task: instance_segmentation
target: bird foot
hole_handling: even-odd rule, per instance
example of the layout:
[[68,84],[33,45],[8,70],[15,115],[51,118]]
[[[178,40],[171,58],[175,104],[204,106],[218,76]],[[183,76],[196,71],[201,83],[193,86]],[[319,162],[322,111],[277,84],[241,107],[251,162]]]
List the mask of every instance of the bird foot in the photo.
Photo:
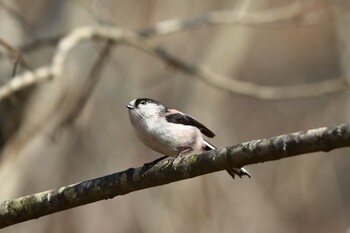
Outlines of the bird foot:
[[169,156],[163,156],[151,162],[145,163],[142,168],[145,170],[148,170],[158,163],[160,161],[168,157]]

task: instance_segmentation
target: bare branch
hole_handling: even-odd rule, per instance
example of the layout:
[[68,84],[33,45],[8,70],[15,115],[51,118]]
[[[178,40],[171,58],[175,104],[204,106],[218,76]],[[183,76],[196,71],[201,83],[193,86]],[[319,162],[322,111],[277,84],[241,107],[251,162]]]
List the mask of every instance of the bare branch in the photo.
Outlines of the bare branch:
[[24,45],[20,46],[20,50],[24,52],[24,53],[28,53],[45,46],[56,46],[57,44],[65,35],[55,35],[57,36],[52,36],[50,37],[37,39]]
[[[148,28],[142,29],[137,32],[140,36],[148,38],[150,37],[166,35],[187,30],[195,29],[201,27],[228,24],[238,24],[253,27],[261,27],[261,26],[279,22],[283,22],[289,20],[309,14],[321,15],[319,11],[333,10],[330,7],[322,10],[310,12],[308,10],[314,1],[295,1],[288,5],[267,10],[256,12],[228,11],[222,11],[210,12],[206,14],[190,18],[177,18],[163,21],[155,24]],[[65,36],[63,35],[58,35],[47,38],[39,38],[31,42],[20,47],[22,51],[29,52],[42,46],[55,45]],[[313,20],[312,23],[308,21],[306,22],[298,20],[296,26],[315,25],[324,21]],[[316,19],[321,17],[311,17]],[[275,24],[273,28],[277,28]],[[283,24],[283,28],[287,27]],[[342,7],[343,11],[344,7]]]
[[14,46],[12,45],[8,42],[0,38],[0,46],[2,47],[15,57],[16,61],[18,61],[21,65],[30,70],[32,70],[31,69],[28,63],[24,57],[20,50],[19,50]]
[[0,100],[1,100],[11,95],[16,92],[25,88],[41,82],[44,81],[48,80],[52,77],[51,68],[52,67],[42,67],[33,71],[27,71],[20,75],[16,76],[4,85],[0,87]]
[[135,191],[153,187],[210,173],[234,167],[239,167],[252,164],[282,159],[307,153],[322,151],[326,152],[338,148],[350,146],[350,124],[343,124],[332,127],[315,129],[283,135],[267,139],[256,140],[211,151],[196,155],[191,155],[184,157],[172,158],[161,161],[151,167],[147,166],[129,169],[124,171],[98,178],[48,191],[27,196],[16,199],[4,201],[0,206],[0,228],[68,209],[125,194]]
[[272,9],[251,13],[252,12],[240,11],[223,11],[211,12],[207,14],[187,19],[173,19],[160,22],[148,28],[139,31],[139,35],[146,37],[165,35],[191,29],[197,28],[201,26],[208,26],[220,24],[238,24],[248,26],[259,26],[289,20],[294,18],[300,16],[307,11],[310,1],[293,1],[292,3],[285,6],[279,7]]
[[97,60],[89,73],[88,77],[84,81],[81,85],[74,90],[73,97],[66,100],[66,105],[64,105],[58,114],[58,119],[54,130],[61,127],[65,127],[71,125],[73,122],[84,108],[89,98],[96,86],[101,76],[104,66],[112,49],[113,45],[111,42],[107,41],[99,55]]
[[[60,77],[64,68],[64,63],[69,53],[76,45],[84,40],[91,40],[97,38],[103,40],[110,40],[115,43],[118,42],[133,46],[157,57],[162,61],[215,87],[228,92],[245,95],[262,99],[285,99],[316,96],[339,91],[347,88],[348,84],[345,78],[336,78],[310,84],[305,84],[282,87],[278,87],[266,86],[234,79],[216,73],[207,67],[192,65],[173,56],[160,46],[145,39],[145,37],[158,36],[162,35],[190,29],[201,26],[206,25],[230,23],[238,23],[248,25],[264,25],[275,22],[287,20],[302,15],[308,8],[312,1],[297,1],[286,6],[256,13],[248,13],[244,11],[231,11],[213,12],[206,15],[184,20],[178,19],[170,20],[158,23],[152,27],[136,32],[123,31],[117,28],[109,27],[86,27],[78,28],[62,39],[61,39],[50,67],[44,67],[46,70],[47,77],[34,75],[44,68],[40,68],[29,77],[26,73],[26,79],[21,81],[24,75],[15,76],[16,88],[12,88],[13,83],[6,84],[0,88],[0,100],[13,93],[9,90],[16,91],[33,84],[53,78]],[[55,43],[59,37],[54,37],[48,43]],[[26,48],[36,47],[42,43],[37,44],[35,43]],[[31,82],[27,82],[30,78]]]
[[23,26],[23,27],[27,32],[33,39],[38,38],[38,35],[32,26],[24,19],[22,15],[15,10],[3,0],[1,0],[0,3],[0,7],[6,10],[19,24]]
[[276,87],[260,85],[253,83],[238,80],[230,78],[214,72],[209,67],[192,65],[175,57],[159,46],[149,45],[151,47],[144,47],[139,43],[133,43],[137,47],[141,46],[141,47],[148,52],[155,55],[170,65],[188,74],[194,75],[192,77],[198,78],[207,83],[224,91],[244,95],[261,99],[271,100],[282,99],[290,99],[315,96],[336,92],[347,89],[348,85],[347,80],[342,78],[338,78],[322,81],[316,83],[304,84],[282,87]]

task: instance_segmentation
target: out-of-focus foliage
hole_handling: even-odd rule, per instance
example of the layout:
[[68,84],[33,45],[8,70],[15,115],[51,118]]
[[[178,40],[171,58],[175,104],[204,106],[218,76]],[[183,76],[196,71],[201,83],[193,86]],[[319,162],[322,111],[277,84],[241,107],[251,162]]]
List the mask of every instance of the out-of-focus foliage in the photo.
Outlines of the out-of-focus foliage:
[[[290,100],[264,101],[221,91],[168,67],[141,51],[128,47],[116,45],[88,102],[78,117],[70,124],[59,127],[55,123],[76,91],[85,82],[101,48],[101,44],[89,42],[79,45],[68,58],[63,76],[42,84],[0,103],[0,143],[2,152],[0,167],[0,201],[77,182],[143,164],[160,156],[146,148],[136,137],[130,124],[125,104],[136,97],[145,96],[151,97],[192,115],[199,119],[218,135],[211,142],[219,147],[259,138],[349,121],[348,91],[322,96]],[[135,193],[67,211],[17,225],[0,232],[170,232],[345,232],[350,229],[350,187],[347,182],[350,175],[350,162],[345,149],[337,151],[326,157],[321,155],[294,158],[248,167],[253,179],[233,180],[222,172]],[[209,27],[154,38],[171,52],[190,63],[206,65],[219,73],[233,78],[271,86],[282,86],[317,82],[346,76],[348,71],[349,43],[349,17],[347,1],[311,1],[309,11],[318,11],[307,19],[314,24],[295,23],[295,19],[278,26],[248,26],[233,24]],[[256,1],[205,0],[179,1],[165,1],[77,0],[73,1],[45,0],[27,1],[2,1],[0,8],[0,37],[19,48],[34,41],[66,33],[79,26],[107,24],[130,30],[142,29],[162,20],[195,16],[218,10],[233,10],[239,7],[252,12],[291,3],[291,1],[264,0]],[[46,46],[24,54],[31,68],[47,65],[51,60],[55,47]],[[1,84],[10,79],[15,60],[0,49]]]

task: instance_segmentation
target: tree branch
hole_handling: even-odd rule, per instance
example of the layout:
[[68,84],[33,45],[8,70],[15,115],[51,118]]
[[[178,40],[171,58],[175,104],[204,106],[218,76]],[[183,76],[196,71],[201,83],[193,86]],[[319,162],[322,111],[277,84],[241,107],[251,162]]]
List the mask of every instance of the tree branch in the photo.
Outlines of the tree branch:
[[0,87],[0,101],[17,91],[32,85],[54,78],[59,78],[64,69],[64,63],[68,55],[73,48],[84,40],[91,40],[97,37],[102,40],[111,40],[111,42],[129,45],[137,48],[156,56],[162,61],[187,74],[192,75],[209,84],[219,89],[233,93],[249,96],[261,99],[285,99],[316,96],[340,91],[349,87],[346,78],[331,78],[328,80],[309,84],[305,84],[281,87],[266,86],[239,80],[216,73],[207,67],[190,64],[175,57],[158,45],[147,40],[148,37],[160,36],[182,31],[210,25],[239,23],[248,26],[258,26],[281,22],[302,16],[308,12],[311,1],[296,1],[288,5],[268,10],[253,13],[242,11],[225,11],[211,12],[205,15],[186,19],[173,19],[160,22],[148,28],[134,32],[130,32],[111,27],[86,27],[78,28],[68,35],[61,39],[57,37],[52,38],[48,41],[40,40],[22,48],[25,49],[32,49],[46,42],[51,44],[60,41],[52,62],[48,67],[41,67],[31,73],[27,72],[21,75],[14,77],[11,81]]
[[254,140],[240,144],[195,155],[191,155],[180,158],[171,158],[159,162],[150,168],[148,166],[133,168],[117,173],[52,190],[23,197],[16,199],[4,201],[0,206],[0,228],[68,209],[125,194],[135,191],[153,187],[218,171],[227,169],[233,167],[240,167],[246,165],[276,160],[312,152],[324,151],[325,152],[338,148],[350,146],[350,124],[344,124],[326,128],[326,127],[300,132],[283,135],[267,139]]
[[19,50],[14,46],[12,45],[8,42],[0,38],[0,46],[2,47],[15,57],[16,61],[17,61],[23,66],[27,69],[31,70],[31,68],[29,64],[24,57],[20,50]]
[[238,24],[252,27],[256,27],[285,21],[300,17],[308,11],[310,6],[311,1],[294,1],[291,3],[283,6],[257,12],[249,12],[238,10],[216,11],[207,13],[207,14],[189,18],[186,19],[178,18],[167,20],[157,23],[150,27],[139,31],[139,35],[146,37],[160,36],[197,28],[203,26],[208,26],[228,24]]
[[84,108],[96,86],[96,85],[101,77],[101,74],[105,66],[105,64],[113,47],[114,44],[109,41],[107,41],[104,46],[99,55],[97,60],[91,69],[87,77],[84,81],[79,87],[75,87],[74,91],[73,96],[69,98],[66,105],[63,105],[61,110],[57,113],[58,119],[53,130],[55,131],[62,127],[72,126],[73,121],[77,119],[79,115]]
[[162,61],[175,68],[183,72],[199,79],[219,89],[233,93],[249,96],[261,99],[286,99],[315,96],[335,92],[346,89],[348,86],[346,79],[342,78],[332,79],[315,83],[281,87],[264,86],[253,83],[238,80],[221,75],[204,66],[193,65],[175,57],[157,44],[145,39],[137,33],[119,29],[114,27],[101,26],[99,27],[84,27],[78,28],[61,40],[59,44],[51,65],[47,67],[42,67],[32,72],[25,72],[24,74],[15,76],[12,80],[0,87],[0,101],[17,91],[29,86],[54,78],[59,78],[63,74],[65,61],[70,53],[77,45],[83,41],[96,39],[129,45],[157,57]]

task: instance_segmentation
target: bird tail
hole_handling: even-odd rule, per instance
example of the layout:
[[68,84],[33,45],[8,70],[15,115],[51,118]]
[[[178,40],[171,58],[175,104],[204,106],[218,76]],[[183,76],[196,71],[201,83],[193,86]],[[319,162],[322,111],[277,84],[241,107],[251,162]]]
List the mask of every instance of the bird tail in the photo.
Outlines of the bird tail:
[[[227,169],[227,171],[232,178],[235,178],[235,175],[238,175],[241,179],[244,176],[249,176],[247,177],[251,178],[250,174],[248,172],[245,168],[241,167],[243,168],[233,168]],[[205,140],[205,145],[204,150],[208,151],[218,149],[215,146],[206,141]]]
[[217,149],[215,146],[204,140],[205,144],[204,150],[207,151],[213,150]]

